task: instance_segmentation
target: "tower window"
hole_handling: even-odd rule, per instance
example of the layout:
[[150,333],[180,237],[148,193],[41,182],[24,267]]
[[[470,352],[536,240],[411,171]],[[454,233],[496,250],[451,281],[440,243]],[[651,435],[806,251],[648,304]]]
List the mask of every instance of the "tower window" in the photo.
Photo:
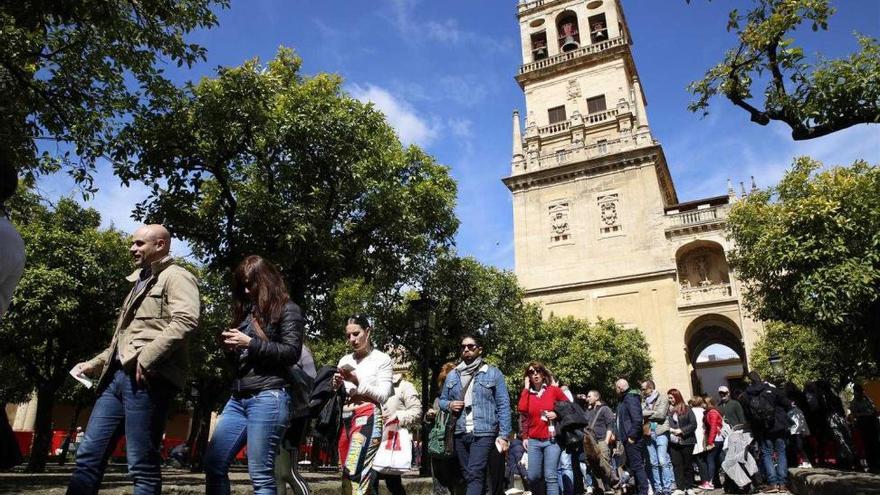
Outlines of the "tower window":
[[553,124],[565,121],[566,117],[565,106],[558,106],[548,110],[549,124]]
[[566,11],[559,16],[557,22],[558,41],[561,52],[568,52],[579,48],[580,44],[580,40],[577,15],[571,11]]
[[536,61],[544,59],[548,56],[546,31],[543,31],[531,34],[531,41],[533,60]]
[[591,114],[606,111],[606,103],[604,95],[600,95],[595,97],[589,98],[587,100],[588,113]]
[[598,14],[588,18],[588,22],[590,29],[591,42],[594,43],[600,42],[609,39],[606,18],[604,14]]

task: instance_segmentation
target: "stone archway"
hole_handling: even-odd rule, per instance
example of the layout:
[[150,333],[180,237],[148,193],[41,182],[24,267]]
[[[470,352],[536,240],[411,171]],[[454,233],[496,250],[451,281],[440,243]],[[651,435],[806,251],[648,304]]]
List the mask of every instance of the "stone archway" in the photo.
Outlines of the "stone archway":
[[[748,365],[747,356],[742,338],[742,334],[737,324],[726,316],[715,314],[707,314],[699,317],[690,323],[685,333],[685,347],[686,357],[689,367],[692,390],[694,394],[706,393],[714,395],[719,384],[727,385],[736,382],[747,373]],[[716,362],[710,361],[698,362],[698,358],[704,350],[715,344],[719,344],[732,350],[739,359],[727,359]]]

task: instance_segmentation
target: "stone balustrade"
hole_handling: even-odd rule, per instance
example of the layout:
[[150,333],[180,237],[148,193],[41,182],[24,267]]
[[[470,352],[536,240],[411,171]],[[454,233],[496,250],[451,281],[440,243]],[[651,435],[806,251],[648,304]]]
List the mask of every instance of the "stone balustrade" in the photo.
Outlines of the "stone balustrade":
[[568,130],[571,126],[571,121],[563,121],[538,128],[538,134],[542,136],[546,136],[554,134]]
[[623,45],[627,42],[622,36],[597,43],[590,44],[568,52],[558,54],[544,59],[521,65],[518,73],[521,75],[533,71],[545,68],[582,57],[599,53],[608,49]]
[[721,284],[714,284],[695,287],[689,287],[683,286],[680,288],[679,301],[679,305],[695,304],[728,299],[733,297],[733,289],[731,283],[723,283]]
[[700,224],[700,223],[711,222],[719,219],[718,207],[710,207],[712,208],[699,209],[673,214],[668,216],[669,220],[671,226],[676,227]]
[[612,119],[616,118],[619,111],[615,108],[605,111],[589,114],[583,119],[588,126],[594,124],[602,123]]

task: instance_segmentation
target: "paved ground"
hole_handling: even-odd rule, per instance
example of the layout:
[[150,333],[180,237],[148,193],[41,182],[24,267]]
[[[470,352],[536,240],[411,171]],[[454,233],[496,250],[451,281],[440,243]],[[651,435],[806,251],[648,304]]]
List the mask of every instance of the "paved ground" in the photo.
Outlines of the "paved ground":
[[[880,476],[823,469],[791,469],[792,493],[798,495],[880,495]],[[0,473],[0,494],[63,495],[72,468],[68,466],[62,467],[52,465],[46,473],[33,474],[17,471]],[[164,479],[163,494],[204,494],[204,474],[168,468],[163,471]],[[108,469],[100,495],[127,495],[133,493],[123,465],[112,465]],[[308,479],[313,495],[328,495],[341,493],[337,472],[332,471],[315,472],[305,472],[304,476]],[[245,466],[235,466],[230,474],[234,494],[246,494],[253,493]],[[408,495],[432,495],[432,486],[430,478],[420,478],[414,473],[404,479]],[[723,490],[703,491],[702,495],[723,495]],[[387,493],[382,483],[381,493]]]

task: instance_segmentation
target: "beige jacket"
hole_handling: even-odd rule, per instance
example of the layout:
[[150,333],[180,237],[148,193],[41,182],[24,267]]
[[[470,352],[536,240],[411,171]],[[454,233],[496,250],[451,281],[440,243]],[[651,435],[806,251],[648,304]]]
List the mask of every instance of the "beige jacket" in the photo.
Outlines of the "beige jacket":
[[[186,346],[187,337],[198,325],[200,310],[200,301],[197,278],[187,270],[175,264],[172,257],[167,256],[151,265],[152,275],[137,293],[134,287],[123,303],[111,343],[103,352],[88,362],[90,366],[101,370],[98,389],[113,377],[108,375],[109,363],[118,356],[124,369],[133,371],[137,362],[149,373],[157,373],[180,389],[184,387],[188,365]],[[126,278],[133,283],[138,280],[140,273],[140,268]]]
[[417,425],[421,417],[421,404],[419,396],[413,384],[403,379],[401,374],[394,374],[392,379],[393,387],[393,393],[389,399],[383,404],[383,414],[386,416],[396,414],[402,428],[410,429]]

